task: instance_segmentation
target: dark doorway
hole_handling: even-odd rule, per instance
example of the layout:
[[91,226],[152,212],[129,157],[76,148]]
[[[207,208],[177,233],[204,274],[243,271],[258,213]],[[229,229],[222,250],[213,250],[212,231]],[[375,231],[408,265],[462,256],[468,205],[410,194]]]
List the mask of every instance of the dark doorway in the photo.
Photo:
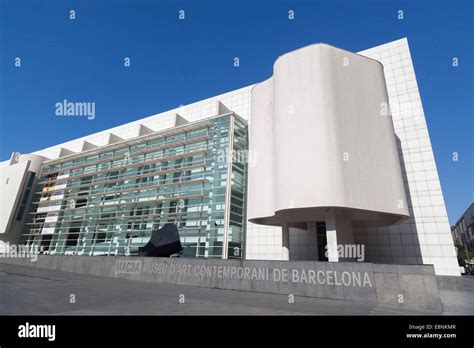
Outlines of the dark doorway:
[[326,227],[325,222],[317,222],[316,225],[317,240],[318,252],[318,261],[328,261],[328,259],[326,256],[327,237],[326,236]]

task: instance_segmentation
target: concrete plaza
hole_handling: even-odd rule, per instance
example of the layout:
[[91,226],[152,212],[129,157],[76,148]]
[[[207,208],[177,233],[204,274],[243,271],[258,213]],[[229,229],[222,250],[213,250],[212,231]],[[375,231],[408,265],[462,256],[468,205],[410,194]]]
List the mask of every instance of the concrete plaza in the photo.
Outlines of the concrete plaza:
[[[418,315],[438,315],[440,311],[418,310],[376,305],[369,303],[301,297],[295,296],[294,303],[289,303],[289,296],[282,295],[160,284],[145,283],[121,279],[107,278],[88,275],[5,264],[0,264],[0,315]],[[465,291],[441,291],[443,306],[443,314],[474,314],[474,279],[464,278]]]

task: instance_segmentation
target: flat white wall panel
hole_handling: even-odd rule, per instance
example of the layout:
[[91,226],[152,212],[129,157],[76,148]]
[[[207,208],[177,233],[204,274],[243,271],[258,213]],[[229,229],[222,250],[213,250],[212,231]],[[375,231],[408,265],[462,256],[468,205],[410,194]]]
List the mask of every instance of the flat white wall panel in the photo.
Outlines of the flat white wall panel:
[[9,222],[14,218],[15,209],[17,208],[17,202],[21,199],[20,195],[23,189],[26,176],[29,165],[29,161],[22,161],[24,162],[17,163],[10,166],[0,168],[0,234],[6,233]]

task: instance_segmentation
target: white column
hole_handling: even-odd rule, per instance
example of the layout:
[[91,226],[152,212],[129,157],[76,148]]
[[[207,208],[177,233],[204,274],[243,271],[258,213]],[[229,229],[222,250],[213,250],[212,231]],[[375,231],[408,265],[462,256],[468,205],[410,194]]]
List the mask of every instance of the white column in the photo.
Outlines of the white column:
[[326,236],[327,242],[328,260],[330,262],[338,262],[337,243],[336,222],[334,208],[329,208],[326,214],[325,220],[326,226]]
[[289,227],[288,223],[283,223],[282,228],[282,252],[283,260],[289,260]]
[[319,260],[318,256],[319,254],[318,246],[317,227],[317,223],[315,222],[309,222],[306,224],[306,228],[308,235],[309,238],[312,238],[313,235],[316,241],[315,250],[315,255],[308,255],[310,256],[309,260]]

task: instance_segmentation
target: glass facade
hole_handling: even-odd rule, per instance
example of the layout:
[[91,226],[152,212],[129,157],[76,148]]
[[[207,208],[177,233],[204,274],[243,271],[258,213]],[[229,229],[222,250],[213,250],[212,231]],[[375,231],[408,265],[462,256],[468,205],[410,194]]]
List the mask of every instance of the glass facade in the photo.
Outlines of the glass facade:
[[247,125],[232,113],[203,120],[51,161],[45,162],[42,167],[22,241],[30,245],[42,245],[43,251],[52,254],[99,255],[136,255],[139,247],[148,243],[152,229],[157,229],[170,222],[177,223],[183,247],[183,257],[243,258],[243,251],[245,231],[245,201],[247,177],[246,161],[231,161],[234,151],[246,152],[248,145]]

